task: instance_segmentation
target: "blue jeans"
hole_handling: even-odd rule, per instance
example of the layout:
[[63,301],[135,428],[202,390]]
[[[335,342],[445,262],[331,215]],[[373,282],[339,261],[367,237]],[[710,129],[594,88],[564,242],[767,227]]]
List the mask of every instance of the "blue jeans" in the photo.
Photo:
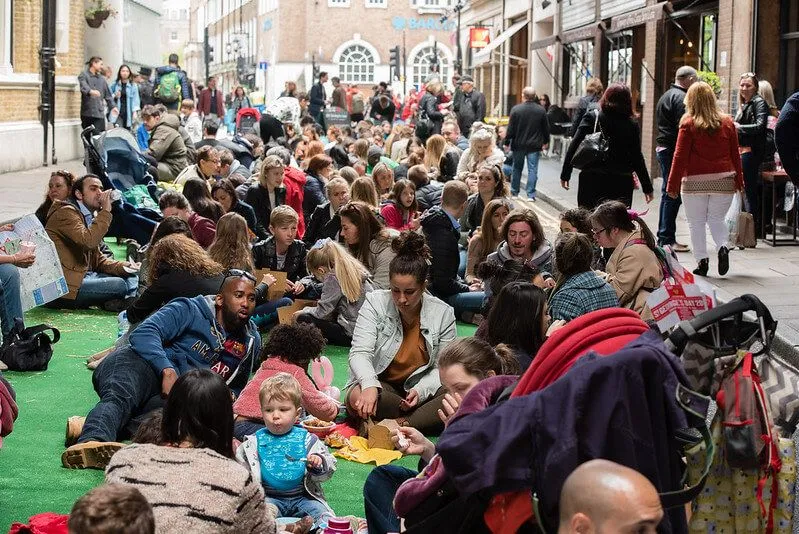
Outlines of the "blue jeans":
[[540,151],[530,152],[531,153],[513,152],[513,160],[511,184],[511,195],[515,196],[519,194],[522,172],[525,161],[527,162],[528,175],[527,180],[527,197],[534,200],[536,191],[538,165],[540,156]]
[[6,337],[14,325],[14,318],[23,318],[20,290],[20,278],[18,268],[10,263],[0,264],[0,327],[2,334],[2,340]]
[[470,291],[452,295],[445,300],[454,308],[456,318],[459,318],[463,312],[469,312],[478,313],[482,310],[485,294],[483,291]]
[[468,261],[468,253],[467,249],[459,248],[459,262],[458,275],[464,278],[466,270]]
[[658,245],[662,246],[667,245],[672,245],[676,243],[676,219],[682,202],[679,196],[675,199],[671,198],[666,191],[668,179],[674,154],[674,149],[667,148],[656,153],[663,178],[662,193],[659,211],[659,220],[657,236],[658,240]]
[[131,348],[127,346],[110,354],[104,358],[93,374],[92,381],[100,400],[87,416],[78,442],[97,441],[105,442],[118,441],[121,432],[132,418],[148,411],[150,407],[158,407],[149,401],[154,397],[160,397],[161,389],[161,379],[150,365]]
[[325,524],[330,517],[333,517],[331,510],[322,503],[314,498],[306,495],[301,495],[292,497],[265,497],[266,503],[275,505],[278,509],[279,513],[279,517],[296,517],[300,518],[311,515],[317,528]]
[[393,507],[393,500],[400,485],[407,480],[415,477],[418,473],[406,468],[389,464],[377,467],[370,472],[364,485],[363,491],[365,515],[369,530],[369,534],[385,534],[389,532],[400,532],[400,521]]
[[138,288],[138,276],[134,275],[126,278],[101,273],[91,272],[86,273],[74,302],[75,307],[84,308],[94,305],[100,305],[111,300],[122,299],[135,296]]

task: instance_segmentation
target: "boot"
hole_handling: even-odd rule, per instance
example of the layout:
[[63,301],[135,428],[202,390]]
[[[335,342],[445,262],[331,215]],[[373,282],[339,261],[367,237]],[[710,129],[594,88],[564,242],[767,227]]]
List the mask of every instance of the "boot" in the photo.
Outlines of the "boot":
[[718,272],[720,276],[725,275],[729,270],[729,250],[726,246],[722,246],[718,252]]
[[709,259],[705,258],[700,260],[698,266],[693,270],[693,274],[706,277],[709,269]]

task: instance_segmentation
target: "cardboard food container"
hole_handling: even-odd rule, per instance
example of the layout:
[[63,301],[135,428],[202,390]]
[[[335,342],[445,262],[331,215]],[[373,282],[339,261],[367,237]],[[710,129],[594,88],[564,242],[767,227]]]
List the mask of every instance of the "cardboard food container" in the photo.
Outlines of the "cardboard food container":
[[266,269],[256,269],[254,273],[258,284],[262,283],[263,275],[270,274],[275,277],[276,282],[269,287],[268,292],[268,300],[274,300],[283,297],[286,291],[286,287],[287,273],[280,271],[274,271]]
[[391,439],[392,431],[399,428],[398,423],[392,419],[385,419],[377,423],[370,422],[367,424],[368,442],[369,449],[377,448],[389,450],[395,450],[395,447]]
[[291,324],[292,317],[295,312],[310,306],[316,306],[317,300],[297,299],[291,304],[293,305],[282,307],[277,309],[278,316],[280,324]]

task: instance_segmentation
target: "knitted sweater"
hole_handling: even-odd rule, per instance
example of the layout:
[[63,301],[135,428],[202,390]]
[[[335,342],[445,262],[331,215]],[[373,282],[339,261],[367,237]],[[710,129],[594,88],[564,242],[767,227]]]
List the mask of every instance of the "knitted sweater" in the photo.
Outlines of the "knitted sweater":
[[306,412],[313,416],[325,421],[332,421],[338,413],[338,407],[335,401],[330,397],[318,390],[305,371],[297,365],[284,361],[278,357],[269,357],[262,364],[252,379],[247,384],[234,404],[233,408],[236,415],[254,419],[262,419],[262,413],[259,400],[259,391],[262,383],[268,378],[280,372],[287,372],[296,378],[300,384],[302,393],[301,403]]
[[119,450],[112,458],[105,473],[106,482],[129,484],[140,490],[152,507],[155,518],[156,533],[194,534],[213,533],[276,533],[275,520],[266,507],[260,481],[254,480],[250,472],[235,461],[208,449],[166,447],[148,444],[134,445]]
[[694,125],[693,119],[689,118],[685,119],[680,126],[675,151],[667,184],[667,192],[674,194],[731,194],[743,188],[743,175],[738,145],[738,138],[734,124],[730,117],[723,117],[720,130],[712,133],[698,130]]

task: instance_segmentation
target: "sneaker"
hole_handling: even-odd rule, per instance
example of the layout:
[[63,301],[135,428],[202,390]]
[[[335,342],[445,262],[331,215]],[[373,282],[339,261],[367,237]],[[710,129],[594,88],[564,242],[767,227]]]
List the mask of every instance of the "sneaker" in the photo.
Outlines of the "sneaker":
[[709,269],[709,258],[705,258],[700,260],[698,266],[693,270],[693,274],[706,277]]
[[86,418],[81,416],[73,416],[68,418],[66,427],[64,447],[69,447],[77,443],[79,437],[82,431]]
[[8,366],[1,360],[0,361],[0,371],[6,371],[8,370]]
[[62,454],[62,463],[63,467],[71,469],[105,469],[113,455],[119,450],[124,447],[124,443],[113,442],[109,442],[90,441],[88,442],[75,444],[65,450]]
[[722,246],[718,252],[718,273],[722,276],[726,274],[729,270],[729,250],[726,246]]

